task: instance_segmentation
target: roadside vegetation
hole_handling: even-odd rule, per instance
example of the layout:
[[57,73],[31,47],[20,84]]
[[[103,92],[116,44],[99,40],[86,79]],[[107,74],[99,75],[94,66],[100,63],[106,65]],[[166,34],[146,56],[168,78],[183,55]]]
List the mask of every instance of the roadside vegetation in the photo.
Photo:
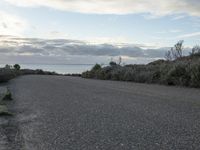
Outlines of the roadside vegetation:
[[77,73],[72,73],[74,74],[64,74],[64,76],[79,77],[81,77],[81,74]]
[[0,69],[0,83],[9,81],[9,80],[21,75],[35,74],[42,75],[60,75],[55,72],[44,71],[40,69],[35,70],[27,69],[21,69],[20,65],[18,64],[14,64],[16,65],[11,66],[13,65],[5,65],[5,67],[1,68]]
[[2,100],[4,101],[8,101],[12,100],[12,95],[9,89],[7,87],[7,91],[3,94]]
[[179,41],[173,48],[167,52],[164,59],[155,61],[145,65],[142,64],[138,65],[119,65],[122,63],[117,63],[112,61],[108,66],[104,67],[98,64],[97,64],[89,71],[82,73],[82,78],[90,78],[106,80],[130,81],[134,82],[145,83],[152,83],[170,85],[174,85],[191,87],[195,87],[200,88],[200,46],[196,46],[192,49],[191,53],[187,56],[183,56],[183,52],[184,48],[183,45],[183,41]]
[[0,97],[0,116],[12,116],[13,114],[9,111],[7,106],[7,102],[12,100],[12,95],[9,89],[7,87],[6,90],[3,92],[1,92]]
[[0,116],[12,116],[13,114],[12,113],[8,111],[8,109],[6,105],[0,105]]
[[[16,64],[12,66],[10,65],[5,65],[5,67],[1,68],[0,69],[0,83],[6,82],[18,76],[23,75],[35,74],[42,75],[58,75],[58,74],[54,72],[50,72],[41,70],[37,69],[39,70],[23,69],[20,68],[22,67],[18,64]],[[5,92],[0,94],[0,116],[12,116],[13,114],[8,110],[7,103],[13,99],[10,90],[7,88]]]

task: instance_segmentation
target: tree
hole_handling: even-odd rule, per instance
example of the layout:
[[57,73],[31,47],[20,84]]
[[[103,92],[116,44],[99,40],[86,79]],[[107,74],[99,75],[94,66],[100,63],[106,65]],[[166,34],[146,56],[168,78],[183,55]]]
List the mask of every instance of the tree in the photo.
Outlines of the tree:
[[167,51],[165,54],[165,58],[169,61],[173,60],[172,59],[172,56],[171,51]]
[[183,42],[185,41],[182,40],[178,42],[174,45],[175,46],[170,49],[172,50],[167,51],[165,55],[165,58],[170,61],[176,59],[183,57]]
[[183,55],[183,42],[185,41],[182,40],[180,41],[176,44],[175,45],[173,49],[172,50],[173,57],[174,59],[181,58]]
[[101,69],[101,65],[97,64],[95,64],[95,65],[92,69],[92,71],[96,71]]
[[14,67],[15,70],[20,70],[20,68],[21,68],[19,64],[15,64]]
[[117,63],[113,61],[112,61],[109,63],[111,67],[116,66],[117,66]]
[[7,64],[6,64],[4,68],[7,69],[12,69],[12,66]]
[[198,45],[197,45],[192,48],[192,52],[191,55],[198,54],[200,53],[200,46]]
[[120,56],[118,61],[118,65],[121,65],[122,61],[122,57]]

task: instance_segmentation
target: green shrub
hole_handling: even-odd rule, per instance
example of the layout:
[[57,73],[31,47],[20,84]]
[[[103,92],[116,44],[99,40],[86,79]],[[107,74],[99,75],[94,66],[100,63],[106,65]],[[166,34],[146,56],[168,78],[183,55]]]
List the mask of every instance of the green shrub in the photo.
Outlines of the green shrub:
[[111,80],[130,81],[144,83],[154,83],[170,85],[190,86],[193,87],[200,87],[200,62],[199,47],[197,47],[193,50],[193,54],[189,56],[184,56],[182,55],[183,45],[182,47],[183,41],[180,41],[179,43],[175,45],[174,49],[172,51],[173,56],[173,60],[167,60],[169,61],[163,60],[158,60],[150,63],[146,65],[129,65],[121,66],[118,64],[114,62],[109,62],[111,63],[107,66],[102,68],[101,66],[97,64],[89,71],[83,73],[81,77],[89,78],[93,78],[107,80]]
[[37,69],[35,73],[41,75],[45,75],[45,72],[41,69]]
[[124,74],[123,79],[125,81],[135,81],[135,73],[133,69],[129,67],[126,67],[126,70]]
[[99,64],[95,64],[95,65],[92,69],[91,71],[95,71],[94,72],[101,69],[101,66]]
[[6,82],[15,77],[18,75],[18,71],[17,73],[14,69],[7,69],[4,68],[0,69],[0,82]]
[[101,70],[100,70],[96,72],[96,77],[97,79],[101,79],[104,80],[105,78],[105,73]]
[[13,66],[11,65],[6,64],[4,68],[5,69],[9,70],[13,69]]
[[12,116],[13,114],[9,112],[6,106],[4,105],[0,105],[0,116]]
[[149,63],[148,65],[160,65],[166,62],[165,60],[160,59]]
[[190,70],[191,74],[191,86],[196,87],[200,87],[200,61],[192,65],[191,66]]
[[102,68],[101,67],[99,64],[97,64],[90,70],[92,71],[87,71],[82,74],[82,77],[89,78],[98,78],[99,76],[99,74]]
[[15,70],[16,69],[18,71],[19,71],[21,67],[20,66],[19,64],[16,64],[13,66]]
[[117,66],[117,63],[112,61],[108,64],[112,67]]
[[184,64],[183,62],[183,64],[179,63],[180,64],[175,64],[169,71],[167,74],[166,80],[167,78],[167,84],[170,85],[178,85],[189,86],[190,82],[190,76],[189,72],[188,68],[189,70],[189,66],[188,64]]
[[8,88],[2,99],[3,100],[12,100],[12,95],[9,89]]
[[87,72],[83,72],[81,76],[84,78],[90,78],[89,73],[90,75],[90,71],[85,71]]
[[123,80],[124,72],[124,71],[123,67],[119,66],[116,66],[112,69],[111,74],[111,80]]

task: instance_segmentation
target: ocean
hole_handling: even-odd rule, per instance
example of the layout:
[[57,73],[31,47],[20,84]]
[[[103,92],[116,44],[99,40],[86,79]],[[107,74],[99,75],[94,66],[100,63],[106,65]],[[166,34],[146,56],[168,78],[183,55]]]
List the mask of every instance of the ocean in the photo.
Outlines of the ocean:
[[[77,73],[81,73],[85,71],[89,70],[95,65],[93,64],[20,64],[22,70],[23,69],[41,69],[45,71],[54,71],[58,73],[67,74]],[[1,64],[0,66],[2,67],[6,65],[5,64]]]

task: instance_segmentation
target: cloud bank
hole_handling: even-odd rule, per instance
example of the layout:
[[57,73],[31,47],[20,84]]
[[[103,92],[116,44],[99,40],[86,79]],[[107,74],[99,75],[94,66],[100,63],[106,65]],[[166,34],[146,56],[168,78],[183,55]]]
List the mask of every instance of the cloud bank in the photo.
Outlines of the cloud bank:
[[[154,60],[159,59],[164,57],[166,51],[170,49],[169,47],[160,48],[156,49],[148,48],[143,45],[132,45],[126,44],[128,45],[100,44],[89,44],[85,41],[60,39],[48,39],[26,38],[22,38],[2,35],[0,38],[0,63],[34,63],[57,64],[61,64],[59,63],[68,64],[87,64],[104,63],[108,63],[112,58],[117,59],[120,55],[123,59],[123,62],[128,63],[147,63]],[[185,54],[188,54],[189,49],[185,51]]]
[[159,57],[163,57],[164,51],[165,53],[164,48],[156,49],[144,49],[138,46],[130,45],[124,45],[118,46],[120,45],[102,44],[89,44],[86,42],[76,40],[56,39],[47,39],[25,38],[20,38],[9,36],[0,36],[0,53],[2,53],[10,55],[30,55],[51,56],[67,56],[71,55],[86,56],[106,56],[113,57],[117,56],[138,57],[147,57],[152,58]]
[[150,14],[154,16],[161,16],[175,14],[181,14],[181,13],[190,15],[195,16],[200,16],[200,1],[198,0],[4,0],[12,4],[17,6],[28,7],[47,7],[59,10],[66,11],[85,13],[106,14],[127,14],[146,13]]

